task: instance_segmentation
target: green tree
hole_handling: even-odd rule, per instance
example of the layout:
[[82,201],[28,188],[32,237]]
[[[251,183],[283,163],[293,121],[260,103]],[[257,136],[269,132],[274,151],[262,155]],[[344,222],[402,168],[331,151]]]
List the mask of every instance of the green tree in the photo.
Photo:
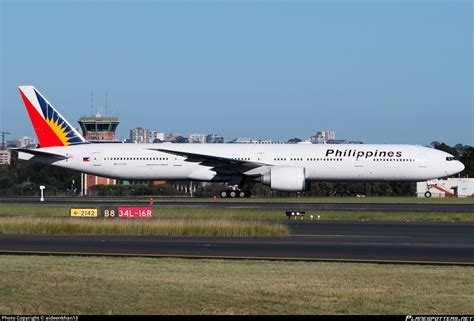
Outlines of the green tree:
[[[456,144],[454,148],[444,143],[433,142],[432,144],[436,149],[444,151],[452,155],[457,159],[463,163],[465,167],[465,171],[461,172],[461,176],[468,177],[474,177],[474,148],[468,145]],[[433,143],[438,143],[434,145]]]
[[290,139],[286,142],[290,144],[295,144],[303,141],[299,138],[293,138],[291,139]]
[[465,170],[461,174],[467,177],[474,177],[474,147],[466,145],[465,145],[463,149],[463,152],[459,159],[465,166]]
[[37,163],[32,161],[19,160],[16,153],[12,153],[12,157],[11,164],[0,171],[0,188],[36,187],[43,185],[50,189],[54,189],[65,190],[71,188],[71,184],[74,179],[76,187],[78,187],[80,183],[80,174],[79,172],[44,164]]
[[178,136],[175,140],[174,142],[177,143],[188,143],[188,139],[182,136]]

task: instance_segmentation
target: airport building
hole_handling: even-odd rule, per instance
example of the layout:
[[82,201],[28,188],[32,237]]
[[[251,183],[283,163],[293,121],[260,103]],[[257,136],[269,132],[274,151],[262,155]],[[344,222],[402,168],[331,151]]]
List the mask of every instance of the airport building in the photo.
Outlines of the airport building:
[[89,141],[94,142],[118,142],[116,135],[116,129],[120,122],[117,117],[102,117],[99,113],[94,117],[81,117],[78,122],[82,130],[84,138]]
[[417,182],[417,197],[431,197],[435,198],[454,197],[468,197],[474,195],[474,178],[449,178],[445,179],[433,180],[429,181]]

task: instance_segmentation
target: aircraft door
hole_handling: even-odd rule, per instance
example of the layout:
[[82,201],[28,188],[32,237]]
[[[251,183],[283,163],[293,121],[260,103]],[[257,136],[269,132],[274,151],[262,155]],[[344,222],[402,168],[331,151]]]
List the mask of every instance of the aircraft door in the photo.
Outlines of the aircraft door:
[[427,167],[427,163],[426,154],[419,154],[418,157],[418,166],[421,167]]
[[183,160],[183,158],[179,156],[172,156],[174,157],[173,164],[175,166],[182,166]]
[[363,158],[361,157],[357,157],[354,161],[354,168],[355,168],[353,172],[355,176],[359,179],[362,179],[365,175],[364,171],[365,172],[363,165]]
[[265,161],[265,157],[264,153],[258,153],[257,156],[257,162],[259,162],[264,163]]
[[100,166],[101,164],[101,156],[99,152],[95,152],[94,154],[93,152],[93,165],[96,166]]

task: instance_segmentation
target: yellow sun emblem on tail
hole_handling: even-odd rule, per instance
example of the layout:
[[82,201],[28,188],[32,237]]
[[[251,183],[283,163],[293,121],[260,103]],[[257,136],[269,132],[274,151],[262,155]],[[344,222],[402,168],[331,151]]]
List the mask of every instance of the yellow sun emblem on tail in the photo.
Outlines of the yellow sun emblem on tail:
[[54,111],[51,116],[52,118],[47,117],[45,120],[50,127],[65,146],[70,145],[69,140],[73,137],[69,136],[68,135],[72,132],[72,130],[67,124],[64,120],[62,120],[57,114],[56,120],[54,120]]

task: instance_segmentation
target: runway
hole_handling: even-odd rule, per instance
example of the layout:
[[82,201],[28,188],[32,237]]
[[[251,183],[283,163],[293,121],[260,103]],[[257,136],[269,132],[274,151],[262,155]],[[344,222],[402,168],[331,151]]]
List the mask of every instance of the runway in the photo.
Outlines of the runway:
[[42,236],[0,235],[0,254],[76,255],[98,255],[102,256],[206,258],[323,261],[392,263],[470,265],[474,267],[474,222],[374,222],[308,221],[287,221],[293,235],[286,237],[182,237],[92,236]]
[[[265,202],[261,202],[248,200],[240,201],[234,201],[228,200],[215,202],[211,199],[203,199],[199,201],[183,200],[163,200],[155,198],[155,208],[164,207],[189,207],[193,208],[204,207],[227,208],[250,208],[266,210],[290,210],[335,211],[356,211],[379,212],[439,212],[462,213],[474,213],[474,204],[447,204],[425,203],[359,203],[333,202],[329,203],[319,202],[305,202],[303,198],[300,202],[285,202],[280,199],[276,202],[269,199]],[[88,198],[48,198],[43,202],[39,202],[38,198],[0,198],[0,204],[18,204],[44,206],[58,205],[67,206],[85,205],[89,206],[114,205],[138,205],[136,204],[148,205],[149,199],[110,199],[104,198],[100,199]]]

